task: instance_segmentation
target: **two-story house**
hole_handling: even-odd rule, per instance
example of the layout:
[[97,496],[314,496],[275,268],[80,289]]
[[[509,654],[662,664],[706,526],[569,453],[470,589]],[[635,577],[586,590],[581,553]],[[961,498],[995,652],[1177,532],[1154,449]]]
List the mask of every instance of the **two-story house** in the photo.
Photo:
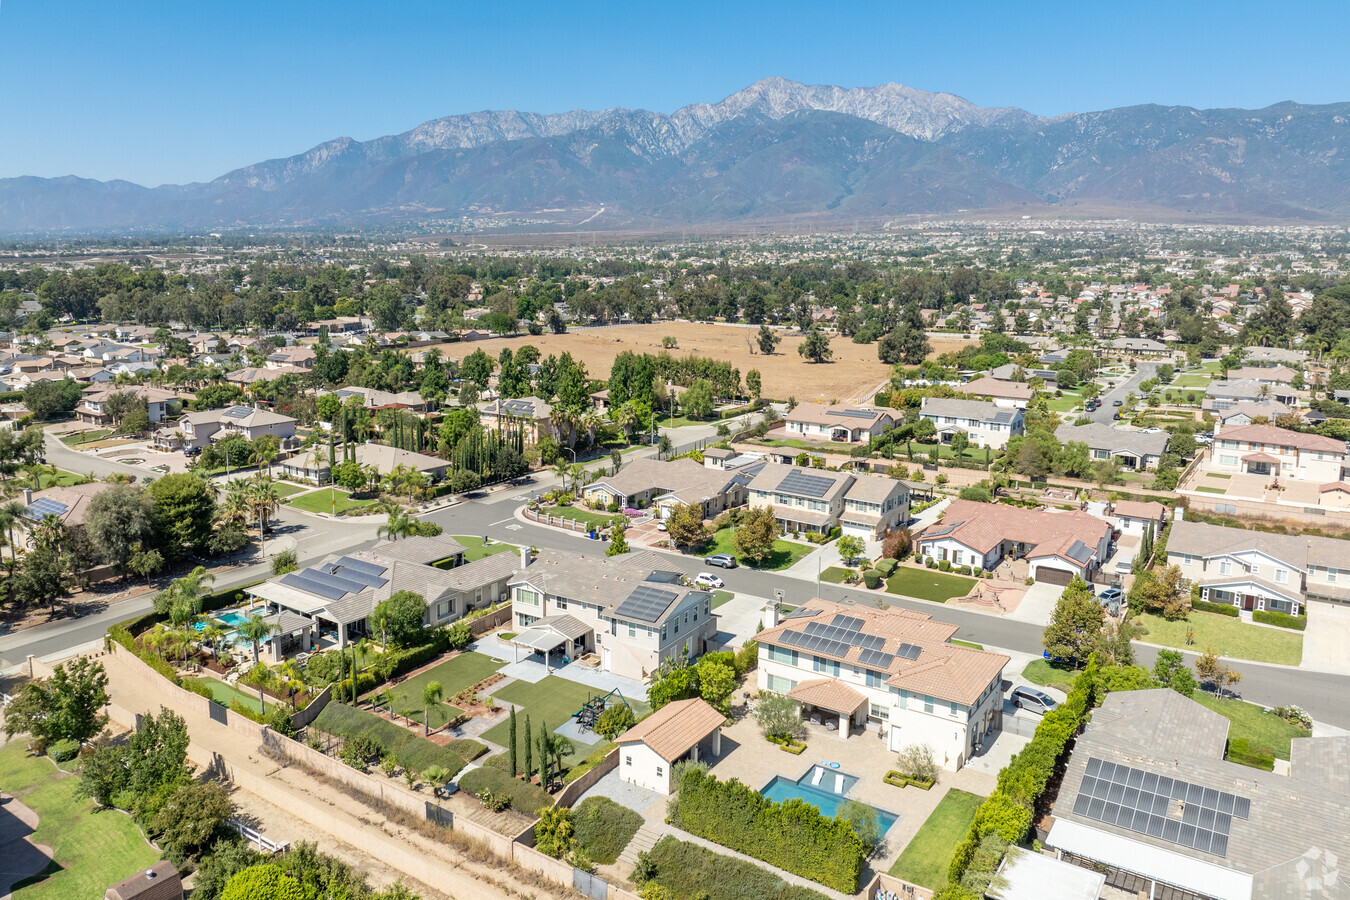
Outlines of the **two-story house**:
[[1237,473],[1303,480],[1318,483],[1336,483],[1346,480],[1346,442],[1334,438],[1298,432],[1270,425],[1247,425],[1232,427],[1222,427],[1216,432],[1208,468],[1219,473]]
[[1035,392],[1030,384],[1011,380],[1001,380],[991,375],[986,376],[955,386],[955,390],[969,398],[987,398],[997,406],[1025,409],[1034,396]]
[[536,443],[544,436],[560,439],[559,429],[552,420],[552,406],[544,400],[534,397],[494,400],[480,407],[480,424],[486,429],[500,430],[507,425],[521,425],[525,427],[529,443]]
[[803,439],[836,442],[865,442],[871,437],[879,436],[894,425],[896,414],[893,410],[858,407],[849,405],[805,403],[797,406],[785,416],[785,430],[789,435]]
[[1024,509],[1007,505],[957,499],[952,502],[940,520],[922,531],[915,540],[918,556],[976,569],[994,570],[1006,557],[1027,560],[1031,577],[1040,583],[1067,584],[1076,576],[1090,581],[1093,574],[1107,558],[1112,530],[1108,522],[1081,511],[1055,512]]
[[265,361],[265,367],[272,369],[278,369],[288,367],[294,367],[308,370],[312,368],[317,357],[315,351],[310,347],[297,345],[277,349],[268,354]]
[[893,753],[913,744],[929,744],[945,769],[959,770],[1001,726],[1003,672],[1009,657],[949,643],[958,627],[933,620],[927,614],[894,607],[883,609],[811,599],[779,622],[772,606],[768,627],[755,636],[759,643],[758,684],[761,689],[797,700],[811,720],[835,724],[843,740],[870,726],[879,731]]
[[693,660],[717,647],[717,616],[711,612],[711,593],[681,585],[681,577],[663,557],[649,551],[607,557],[545,551],[514,575],[508,584],[517,634],[512,642],[519,648],[541,656],[546,661],[592,653],[599,655],[601,670],[637,680],[645,679],[665,661],[682,658]]
[[1316,536],[1275,534],[1178,520],[1174,521],[1167,545],[1168,564],[1179,566],[1184,577],[1201,587],[1201,598],[1210,602],[1230,604],[1244,611],[1271,610],[1298,616],[1310,601],[1350,605],[1350,564],[1344,540]]
[[922,417],[934,423],[940,442],[949,444],[956,433],[963,432],[968,436],[971,446],[985,446],[995,449],[1003,449],[1010,438],[1024,433],[1024,421],[1021,409],[999,406],[995,402],[925,397],[922,401],[920,412]]
[[95,424],[105,424],[112,421],[111,417],[106,411],[106,406],[112,395],[128,393],[146,402],[149,420],[153,424],[163,421],[181,402],[179,396],[171,392],[144,385],[132,387],[120,387],[108,384],[85,387],[81,401],[75,411],[80,421]]
[[252,441],[265,434],[277,435],[283,449],[289,449],[294,440],[296,419],[267,410],[243,406],[235,406],[227,408],[186,413],[173,429],[162,429],[154,434],[154,446],[161,449],[201,449],[209,443],[236,434]]
[[808,469],[776,463],[765,465],[749,484],[750,503],[757,506],[773,506],[776,521],[785,532],[827,532],[838,525],[847,534],[877,541],[887,530],[900,527],[909,520],[909,489],[903,482],[862,472],[834,472],[818,469]]

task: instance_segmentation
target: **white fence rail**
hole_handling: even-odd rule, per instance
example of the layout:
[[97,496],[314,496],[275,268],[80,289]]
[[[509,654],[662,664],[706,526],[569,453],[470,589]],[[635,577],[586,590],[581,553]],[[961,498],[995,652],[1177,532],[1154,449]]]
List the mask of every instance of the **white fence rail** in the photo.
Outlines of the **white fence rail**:
[[288,842],[276,842],[269,839],[253,828],[233,818],[226,819],[226,824],[246,839],[256,845],[259,852],[265,852],[272,855],[285,852],[288,848]]

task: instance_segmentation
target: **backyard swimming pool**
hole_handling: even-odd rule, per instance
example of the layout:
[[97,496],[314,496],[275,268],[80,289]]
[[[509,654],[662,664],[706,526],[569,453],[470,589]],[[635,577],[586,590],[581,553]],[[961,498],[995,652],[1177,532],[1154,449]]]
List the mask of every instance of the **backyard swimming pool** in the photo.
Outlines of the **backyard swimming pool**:
[[249,616],[240,611],[230,611],[218,615],[217,618],[222,622],[232,627],[236,628],[248,620]]
[[[784,776],[777,776],[760,791],[762,795],[777,802],[797,798],[817,807],[822,815],[832,817],[836,814],[839,804],[847,799],[846,794],[858,781],[857,777],[818,766],[814,766],[797,781]],[[898,816],[876,808],[882,835],[886,832],[896,820]]]

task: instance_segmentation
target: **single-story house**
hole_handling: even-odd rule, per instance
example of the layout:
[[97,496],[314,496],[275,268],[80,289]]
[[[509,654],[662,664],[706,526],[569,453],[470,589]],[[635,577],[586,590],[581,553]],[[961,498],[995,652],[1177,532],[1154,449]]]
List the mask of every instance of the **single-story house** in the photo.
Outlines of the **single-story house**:
[[702,699],[693,698],[669,703],[617,738],[620,756],[619,774],[620,780],[666,795],[672,793],[675,787],[670,781],[675,764],[686,759],[697,762],[701,754],[715,757],[721,754],[720,730],[726,718]]
[[1081,425],[1066,424],[1056,428],[1055,437],[1063,443],[1078,442],[1087,444],[1092,460],[1115,460],[1124,468],[1134,470],[1155,469],[1170,442],[1170,435],[1164,431],[1154,433],[1119,429],[1107,424],[1095,422]]

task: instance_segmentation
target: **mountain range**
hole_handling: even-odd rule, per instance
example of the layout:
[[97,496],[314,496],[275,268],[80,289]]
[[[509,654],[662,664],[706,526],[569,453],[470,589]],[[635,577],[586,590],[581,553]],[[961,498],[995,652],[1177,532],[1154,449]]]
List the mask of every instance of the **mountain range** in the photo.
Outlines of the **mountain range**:
[[713,104],[695,103],[670,114],[626,109],[541,114],[490,110],[432,120],[401,134],[362,142],[340,137],[297,155],[250,165],[205,183],[153,187],[73,177],[0,179],[0,232],[121,231],[410,222],[490,217],[540,227],[596,230],[764,222],[880,222],[908,216],[983,211],[1035,213],[1084,211],[1229,221],[1344,221],[1350,214],[1350,104],[1309,105],[1287,102],[1256,110],[1144,105],[1044,118],[1016,108],[984,108],[951,94],[925,92],[897,84],[848,89],[768,78]]

